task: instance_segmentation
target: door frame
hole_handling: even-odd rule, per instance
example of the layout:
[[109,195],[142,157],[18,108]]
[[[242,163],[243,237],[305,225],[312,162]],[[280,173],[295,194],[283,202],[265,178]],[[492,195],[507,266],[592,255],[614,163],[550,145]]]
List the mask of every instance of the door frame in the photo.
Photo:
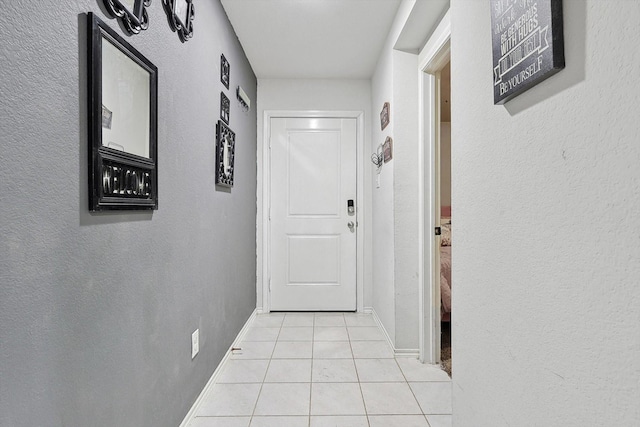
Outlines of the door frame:
[[258,153],[262,166],[262,175],[258,176],[259,186],[261,181],[262,192],[258,196],[257,221],[261,224],[262,232],[256,235],[258,242],[256,247],[258,260],[262,267],[258,269],[257,288],[262,291],[258,293],[257,308],[259,313],[269,313],[271,309],[270,293],[269,288],[271,275],[270,262],[270,247],[271,243],[269,214],[271,203],[270,187],[271,183],[270,145],[271,118],[323,118],[356,119],[356,201],[357,205],[356,214],[356,304],[358,312],[364,312],[364,275],[365,271],[364,252],[364,238],[367,226],[365,222],[364,173],[364,112],[360,111],[284,110],[265,110],[263,116],[263,125],[262,146]]
[[419,242],[419,358],[422,363],[436,364],[440,363],[440,320],[439,253],[435,249],[438,241],[433,232],[440,215],[436,212],[439,201],[439,178],[436,174],[439,168],[439,133],[440,107],[438,102],[440,97],[438,75],[441,68],[450,60],[451,48],[451,26],[450,13],[448,10],[419,55],[418,75],[419,85],[419,231],[418,238]]

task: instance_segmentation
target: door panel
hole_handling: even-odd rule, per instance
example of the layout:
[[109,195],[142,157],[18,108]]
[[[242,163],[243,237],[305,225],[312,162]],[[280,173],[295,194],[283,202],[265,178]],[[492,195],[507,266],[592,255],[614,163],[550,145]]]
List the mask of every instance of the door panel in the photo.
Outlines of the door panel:
[[289,197],[288,204],[290,216],[298,215],[307,216],[338,216],[340,180],[339,168],[340,164],[340,132],[291,132],[289,136],[288,157],[289,175],[287,179],[289,187]]
[[[270,224],[271,246],[271,310],[352,311],[356,309],[356,215],[347,211],[347,200],[356,200],[356,119],[300,118],[271,118],[271,220]],[[354,223],[354,227],[347,226],[350,221]]]
[[[328,284],[338,285],[340,274],[339,268],[340,264],[341,248],[340,236],[335,235],[309,236],[297,235],[299,236],[288,236],[288,249],[289,257],[288,262],[289,268],[288,285],[304,284],[308,285],[321,284],[323,285]],[[323,258],[318,258],[318,254],[324,254]]]

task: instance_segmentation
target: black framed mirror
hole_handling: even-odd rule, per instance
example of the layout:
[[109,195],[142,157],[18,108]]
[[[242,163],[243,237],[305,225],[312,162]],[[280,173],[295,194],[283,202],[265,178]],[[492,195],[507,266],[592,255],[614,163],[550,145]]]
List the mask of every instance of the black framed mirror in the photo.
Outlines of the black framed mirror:
[[169,24],[172,30],[178,33],[180,39],[183,43],[189,40],[193,35],[193,22],[195,15],[195,9],[192,0],[162,0],[168,18]]
[[88,13],[88,47],[89,191],[89,210],[94,211],[117,209],[158,209],[157,174],[157,67],[93,14]]
[[146,8],[150,6],[152,0],[102,0],[108,13],[114,18],[119,18],[125,29],[131,34],[137,34],[141,31],[147,29],[149,24],[149,18]]
[[233,187],[234,181],[235,138],[235,133],[219,119],[216,129],[217,130],[216,153],[216,184],[227,187]]

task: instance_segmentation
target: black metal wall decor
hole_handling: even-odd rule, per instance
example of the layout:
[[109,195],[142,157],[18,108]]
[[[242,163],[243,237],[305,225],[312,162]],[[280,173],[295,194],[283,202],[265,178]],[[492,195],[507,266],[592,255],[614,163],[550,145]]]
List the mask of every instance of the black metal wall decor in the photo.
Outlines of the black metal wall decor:
[[195,10],[192,0],[162,0],[166,14],[168,18],[169,24],[172,30],[178,33],[180,40],[184,43],[193,37],[193,22],[195,15]]
[[558,72],[565,67],[563,31],[562,0],[491,0],[493,64],[494,104],[503,104]]
[[147,29],[149,24],[149,18],[146,8],[150,6],[152,0],[102,0],[108,13],[115,18],[119,18],[126,30],[131,34],[137,34],[141,31]]
[[220,95],[220,117],[227,125],[229,124],[230,108],[230,101],[228,97],[223,93],[225,92],[221,92]]
[[88,62],[88,144],[88,168],[89,210],[94,211],[121,209],[158,209],[157,168],[157,67],[93,14],[88,13],[88,41],[87,46]]
[[221,81],[228,90],[230,86],[230,65],[223,53],[221,56],[220,67],[220,77]]
[[235,133],[219,119],[216,129],[217,133],[216,152],[216,184],[227,187],[233,187],[234,181],[234,169],[235,147]]

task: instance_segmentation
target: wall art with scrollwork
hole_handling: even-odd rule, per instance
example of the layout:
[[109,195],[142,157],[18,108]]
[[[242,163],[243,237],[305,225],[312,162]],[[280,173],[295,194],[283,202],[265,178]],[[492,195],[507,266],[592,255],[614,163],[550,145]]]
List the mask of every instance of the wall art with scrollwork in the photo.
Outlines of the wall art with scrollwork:
[[235,133],[219,119],[216,129],[217,131],[216,156],[216,184],[221,186],[230,187],[234,186],[234,169],[235,147]]
[[230,85],[230,65],[224,54],[221,55],[220,68],[220,77],[221,81],[226,88],[229,89]]
[[126,31],[132,34],[137,34],[149,27],[149,18],[146,8],[150,6],[152,0],[102,0],[108,13],[114,18],[119,18]]
[[223,93],[225,92],[221,92],[220,97],[220,117],[227,125],[229,124],[230,108],[230,101],[228,97]]
[[162,0],[164,8],[168,18],[169,24],[172,30],[178,33],[180,40],[184,43],[193,37],[193,22],[195,15],[195,9],[192,0]]

